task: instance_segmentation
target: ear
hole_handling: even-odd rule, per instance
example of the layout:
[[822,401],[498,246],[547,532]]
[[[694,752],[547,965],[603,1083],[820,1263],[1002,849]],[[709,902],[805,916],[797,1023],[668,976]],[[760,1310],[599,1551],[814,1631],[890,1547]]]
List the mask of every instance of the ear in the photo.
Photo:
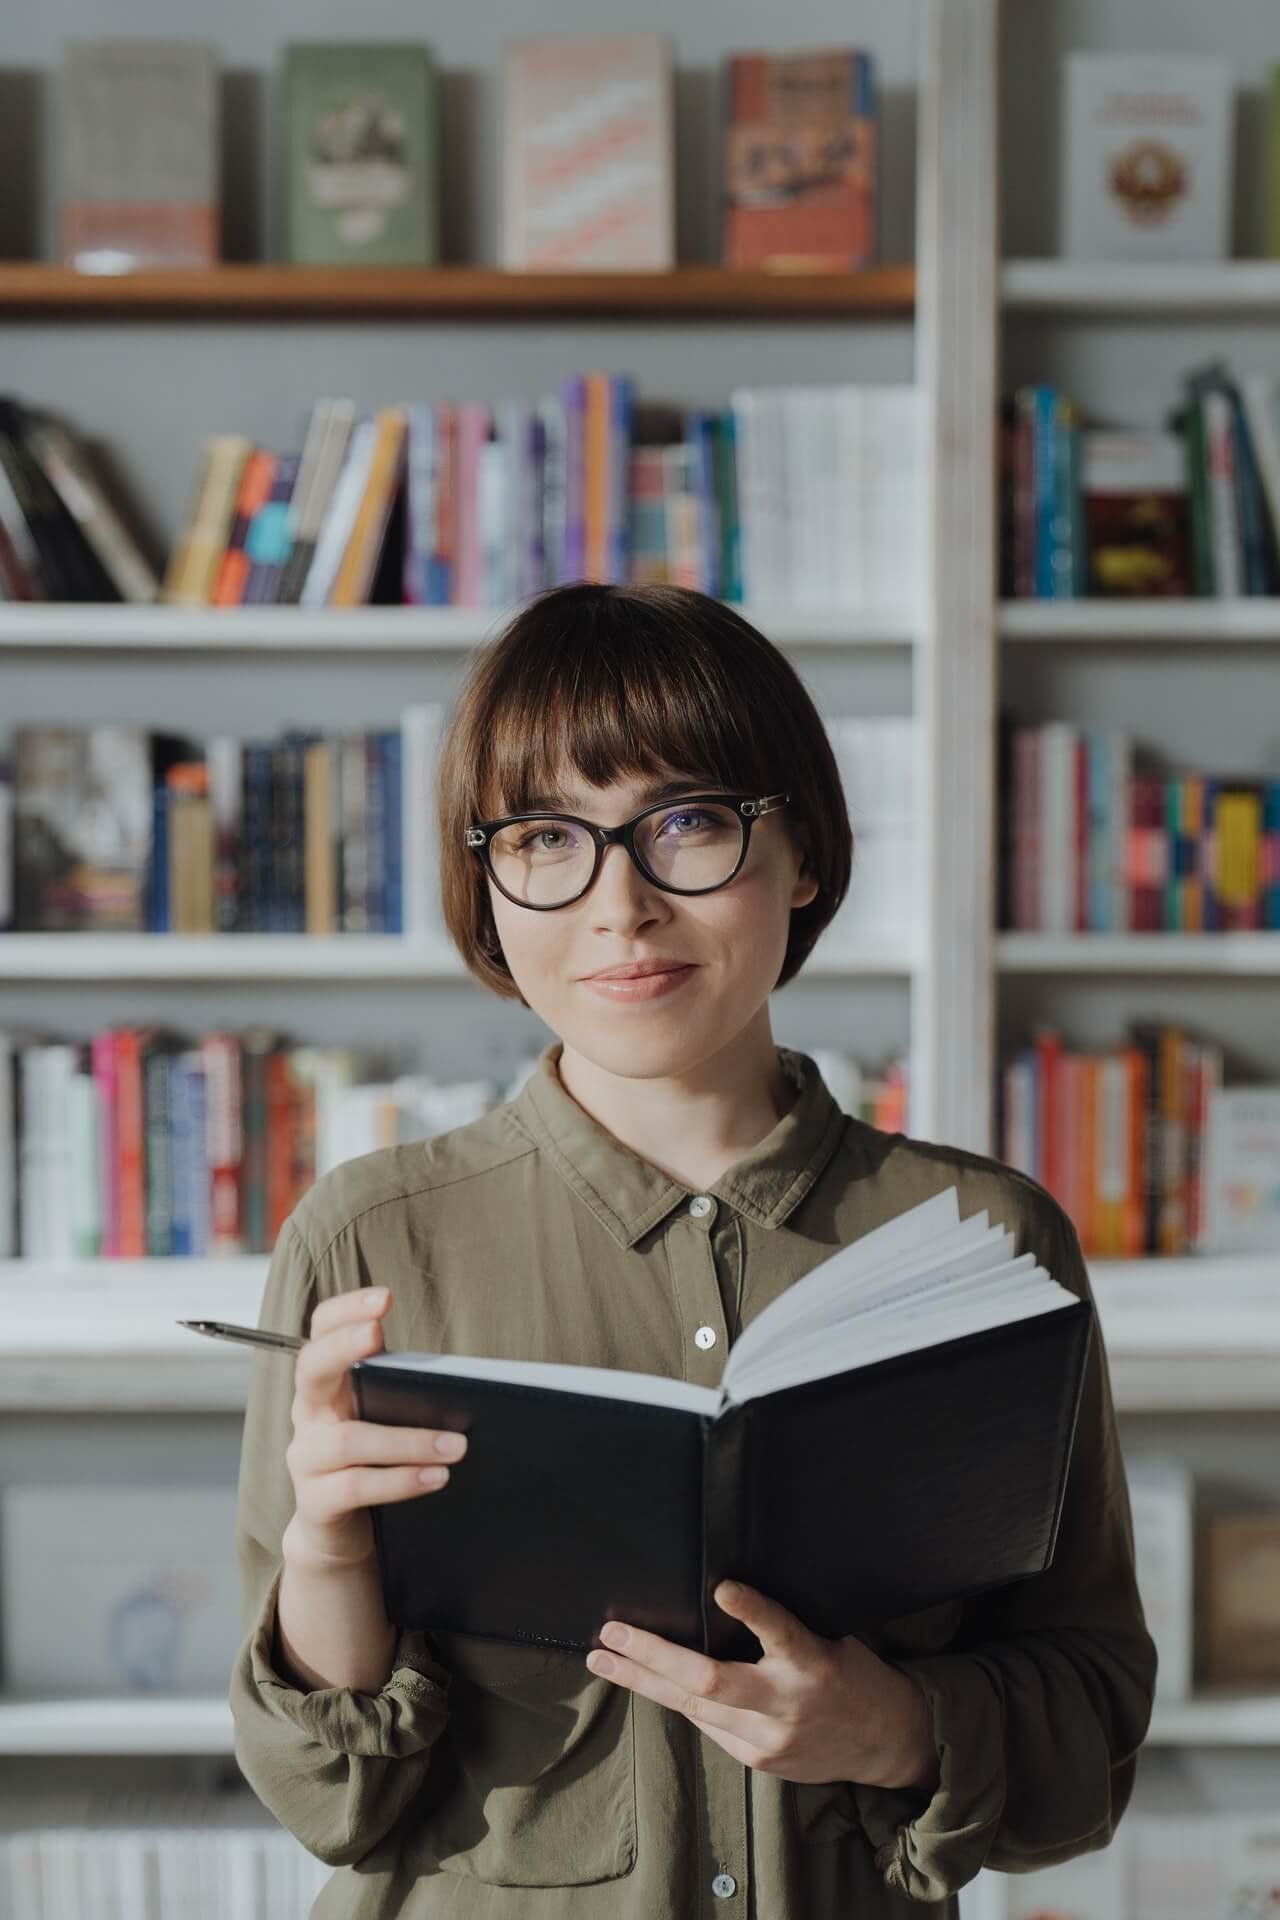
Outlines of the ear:
[[806,825],[800,824],[792,827],[793,844],[801,857],[798,872],[793,888],[791,904],[793,910],[806,906],[816,898],[820,890],[819,883],[812,870],[810,837]]

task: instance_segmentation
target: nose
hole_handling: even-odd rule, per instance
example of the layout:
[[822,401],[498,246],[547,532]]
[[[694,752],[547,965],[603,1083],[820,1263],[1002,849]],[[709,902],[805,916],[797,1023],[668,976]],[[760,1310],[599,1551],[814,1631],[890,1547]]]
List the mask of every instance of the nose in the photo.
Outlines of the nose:
[[646,878],[621,844],[605,847],[600,869],[586,902],[597,930],[632,934],[638,928],[670,916],[663,892]]

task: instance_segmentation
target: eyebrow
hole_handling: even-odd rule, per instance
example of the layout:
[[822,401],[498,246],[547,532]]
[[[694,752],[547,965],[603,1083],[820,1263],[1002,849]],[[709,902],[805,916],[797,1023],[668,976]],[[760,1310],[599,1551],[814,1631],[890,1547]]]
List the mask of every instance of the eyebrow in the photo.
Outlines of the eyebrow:
[[[707,790],[716,784],[686,778],[661,784],[651,782],[640,790],[638,803],[640,807],[678,795]],[[529,799],[520,811],[531,811],[541,809],[575,811],[575,802],[563,795],[549,797],[544,794],[536,794]]]

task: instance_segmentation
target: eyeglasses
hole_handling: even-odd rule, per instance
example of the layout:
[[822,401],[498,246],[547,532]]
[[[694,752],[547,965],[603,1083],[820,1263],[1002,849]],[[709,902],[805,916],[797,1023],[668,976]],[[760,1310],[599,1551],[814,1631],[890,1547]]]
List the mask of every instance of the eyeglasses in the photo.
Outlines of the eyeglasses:
[[642,875],[660,889],[677,894],[704,894],[726,886],[743,866],[755,820],[788,804],[787,792],[766,796],[716,793],[691,795],[650,805],[616,828],[606,828],[567,813],[538,811],[475,823],[464,830],[466,846],[474,850],[500,891],[514,903],[538,911],[554,910],[579,900],[594,883],[607,846],[621,843]]

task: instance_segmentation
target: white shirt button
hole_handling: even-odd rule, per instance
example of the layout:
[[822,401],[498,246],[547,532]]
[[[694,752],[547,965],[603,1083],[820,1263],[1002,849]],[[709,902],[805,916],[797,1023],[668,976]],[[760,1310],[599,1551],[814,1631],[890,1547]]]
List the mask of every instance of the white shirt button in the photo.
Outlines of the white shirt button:
[[715,1202],[708,1196],[704,1194],[694,1195],[689,1204],[689,1214],[696,1218],[704,1218],[712,1212]]
[[712,1892],[718,1898],[727,1898],[736,1893],[736,1881],[733,1876],[721,1872],[712,1880]]
[[694,1338],[697,1346],[701,1349],[705,1350],[714,1346],[717,1337],[715,1329],[708,1325],[703,1325],[696,1330]]

